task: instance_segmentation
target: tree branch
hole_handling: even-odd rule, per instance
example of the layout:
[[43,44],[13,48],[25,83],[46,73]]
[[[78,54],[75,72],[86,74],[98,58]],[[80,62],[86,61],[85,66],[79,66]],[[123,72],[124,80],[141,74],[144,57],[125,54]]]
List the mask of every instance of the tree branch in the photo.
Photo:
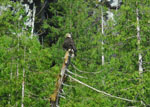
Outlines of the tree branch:
[[94,72],[89,72],[83,71],[79,69],[74,65],[71,63],[72,67],[76,70],[82,73],[87,73],[96,74],[101,72],[102,71]]
[[78,77],[83,78],[87,78],[82,76],[81,76],[70,71],[71,70],[66,69],[67,72]]
[[131,102],[138,102],[136,100],[132,100],[128,99],[115,96],[110,94],[103,91],[101,91],[95,88],[84,83],[76,79],[69,75],[68,76],[68,77],[81,84],[95,91],[103,94],[110,97],[115,98],[126,101]]

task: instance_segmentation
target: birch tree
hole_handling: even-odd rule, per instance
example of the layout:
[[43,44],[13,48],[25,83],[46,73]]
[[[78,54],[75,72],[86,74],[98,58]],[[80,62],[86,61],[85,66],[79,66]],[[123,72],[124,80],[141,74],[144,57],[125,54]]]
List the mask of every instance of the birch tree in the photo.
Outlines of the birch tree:
[[[139,54],[138,56],[139,68],[139,73],[140,75],[143,71],[143,69],[142,64],[143,66],[142,61],[142,55],[140,51],[141,51],[140,48],[141,37],[140,34],[140,30],[139,17],[139,11],[138,6],[136,9],[136,13],[137,17],[136,15],[137,23],[137,42]],[[136,1],[136,3],[136,7],[138,4]]]
[[[25,90],[25,68],[23,68],[22,77],[23,78],[22,83],[22,96],[21,107],[24,107],[24,102]],[[26,46],[24,46],[24,65],[26,63],[25,61],[26,53],[25,55],[26,51]]]
[[33,37],[34,29],[35,18],[36,8],[34,3],[33,8],[33,13],[32,18],[33,16],[32,21],[32,26],[31,35],[31,39]]
[[[102,23],[101,26],[102,24],[101,28],[102,26],[102,31],[101,32],[104,37],[104,24],[103,11],[103,7],[101,7],[101,19]],[[104,65],[105,61],[104,53],[104,49],[103,44],[104,46],[104,41],[102,39],[102,65]]]

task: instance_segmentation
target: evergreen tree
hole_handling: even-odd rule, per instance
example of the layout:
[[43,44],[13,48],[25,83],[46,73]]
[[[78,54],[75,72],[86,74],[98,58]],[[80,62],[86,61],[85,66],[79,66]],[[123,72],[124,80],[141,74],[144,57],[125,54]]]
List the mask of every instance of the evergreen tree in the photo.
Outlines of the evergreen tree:
[[[66,33],[71,33],[77,49],[77,56],[71,59],[71,63],[68,69],[73,73],[66,73],[69,75],[99,90],[106,92],[107,94],[98,93],[82,85],[77,83],[68,77],[64,84],[63,89],[65,93],[61,94],[66,99],[60,98],[60,106],[65,107],[110,107],[136,106],[141,107],[146,106],[150,106],[149,101],[150,103],[149,92],[150,94],[149,85],[150,81],[149,76],[149,62],[150,58],[149,49],[149,31],[150,17],[149,13],[150,7],[149,8],[150,0],[143,1],[137,0],[123,0],[123,4],[117,11],[112,9],[111,10],[104,4],[95,0],[58,0],[49,4],[49,12],[51,14],[48,18],[44,20],[43,25],[39,27],[48,33],[46,34],[41,45],[36,34],[31,39],[31,29],[26,29],[24,24],[28,18],[22,5],[18,2],[12,2],[8,0],[4,1],[0,0],[1,6],[8,8],[0,10],[0,78],[0,106],[21,106],[46,107],[50,106],[49,98],[55,88],[55,84],[61,68],[65,52],[62,48],[62,46]],[[114,13],[114,17],[115,21],[109,20],[106,21],[105,17],[108,10]],[[102,56],[105,58],[105,63],[103,63]],[[36,21],[38,21],[38,17],[36,17]],[[140,72],[140,65],[142,69]],[[78,75],[73,75],[74,73]]]

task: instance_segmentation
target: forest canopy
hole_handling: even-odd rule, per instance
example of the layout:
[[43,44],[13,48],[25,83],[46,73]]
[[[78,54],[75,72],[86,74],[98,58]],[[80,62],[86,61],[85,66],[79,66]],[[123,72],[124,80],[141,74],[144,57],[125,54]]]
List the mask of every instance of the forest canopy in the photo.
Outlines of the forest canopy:
[[109,0],[38,0],[40,1],[32,0],[0,0],[0,106],[5,107],[19,106],[26,107],[50,107],[50,97],[54,92],[60,74],[66,51],[62,46],[64,42],[66,33],[70,33],[75,43],[78,55],[71,59],[71,63],[67,66],[66,75],[66,79],[63,83],[62,91],[59,94],[59,107],[132,107],[130,106],[138,107],[150,107],[150,57],[150,39],[150,13],[149,15],[150,7],[150,0],[119,0],[121,2],[116,2],[117,0],[112,0],[113,2]]

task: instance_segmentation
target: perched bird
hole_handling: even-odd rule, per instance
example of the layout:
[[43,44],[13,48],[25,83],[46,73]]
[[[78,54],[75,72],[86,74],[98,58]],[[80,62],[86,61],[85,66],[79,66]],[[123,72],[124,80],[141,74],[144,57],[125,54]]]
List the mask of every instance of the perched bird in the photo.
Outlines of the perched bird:
[[63,50],[64,48],[67,52],[70,48],[72,50],[70,51],[74,51],[73,52],[76,57],[77,48],[76,50],[75,44],[71,36],[71,34],[67,33],[65,37],[64,43],[63,46]]

